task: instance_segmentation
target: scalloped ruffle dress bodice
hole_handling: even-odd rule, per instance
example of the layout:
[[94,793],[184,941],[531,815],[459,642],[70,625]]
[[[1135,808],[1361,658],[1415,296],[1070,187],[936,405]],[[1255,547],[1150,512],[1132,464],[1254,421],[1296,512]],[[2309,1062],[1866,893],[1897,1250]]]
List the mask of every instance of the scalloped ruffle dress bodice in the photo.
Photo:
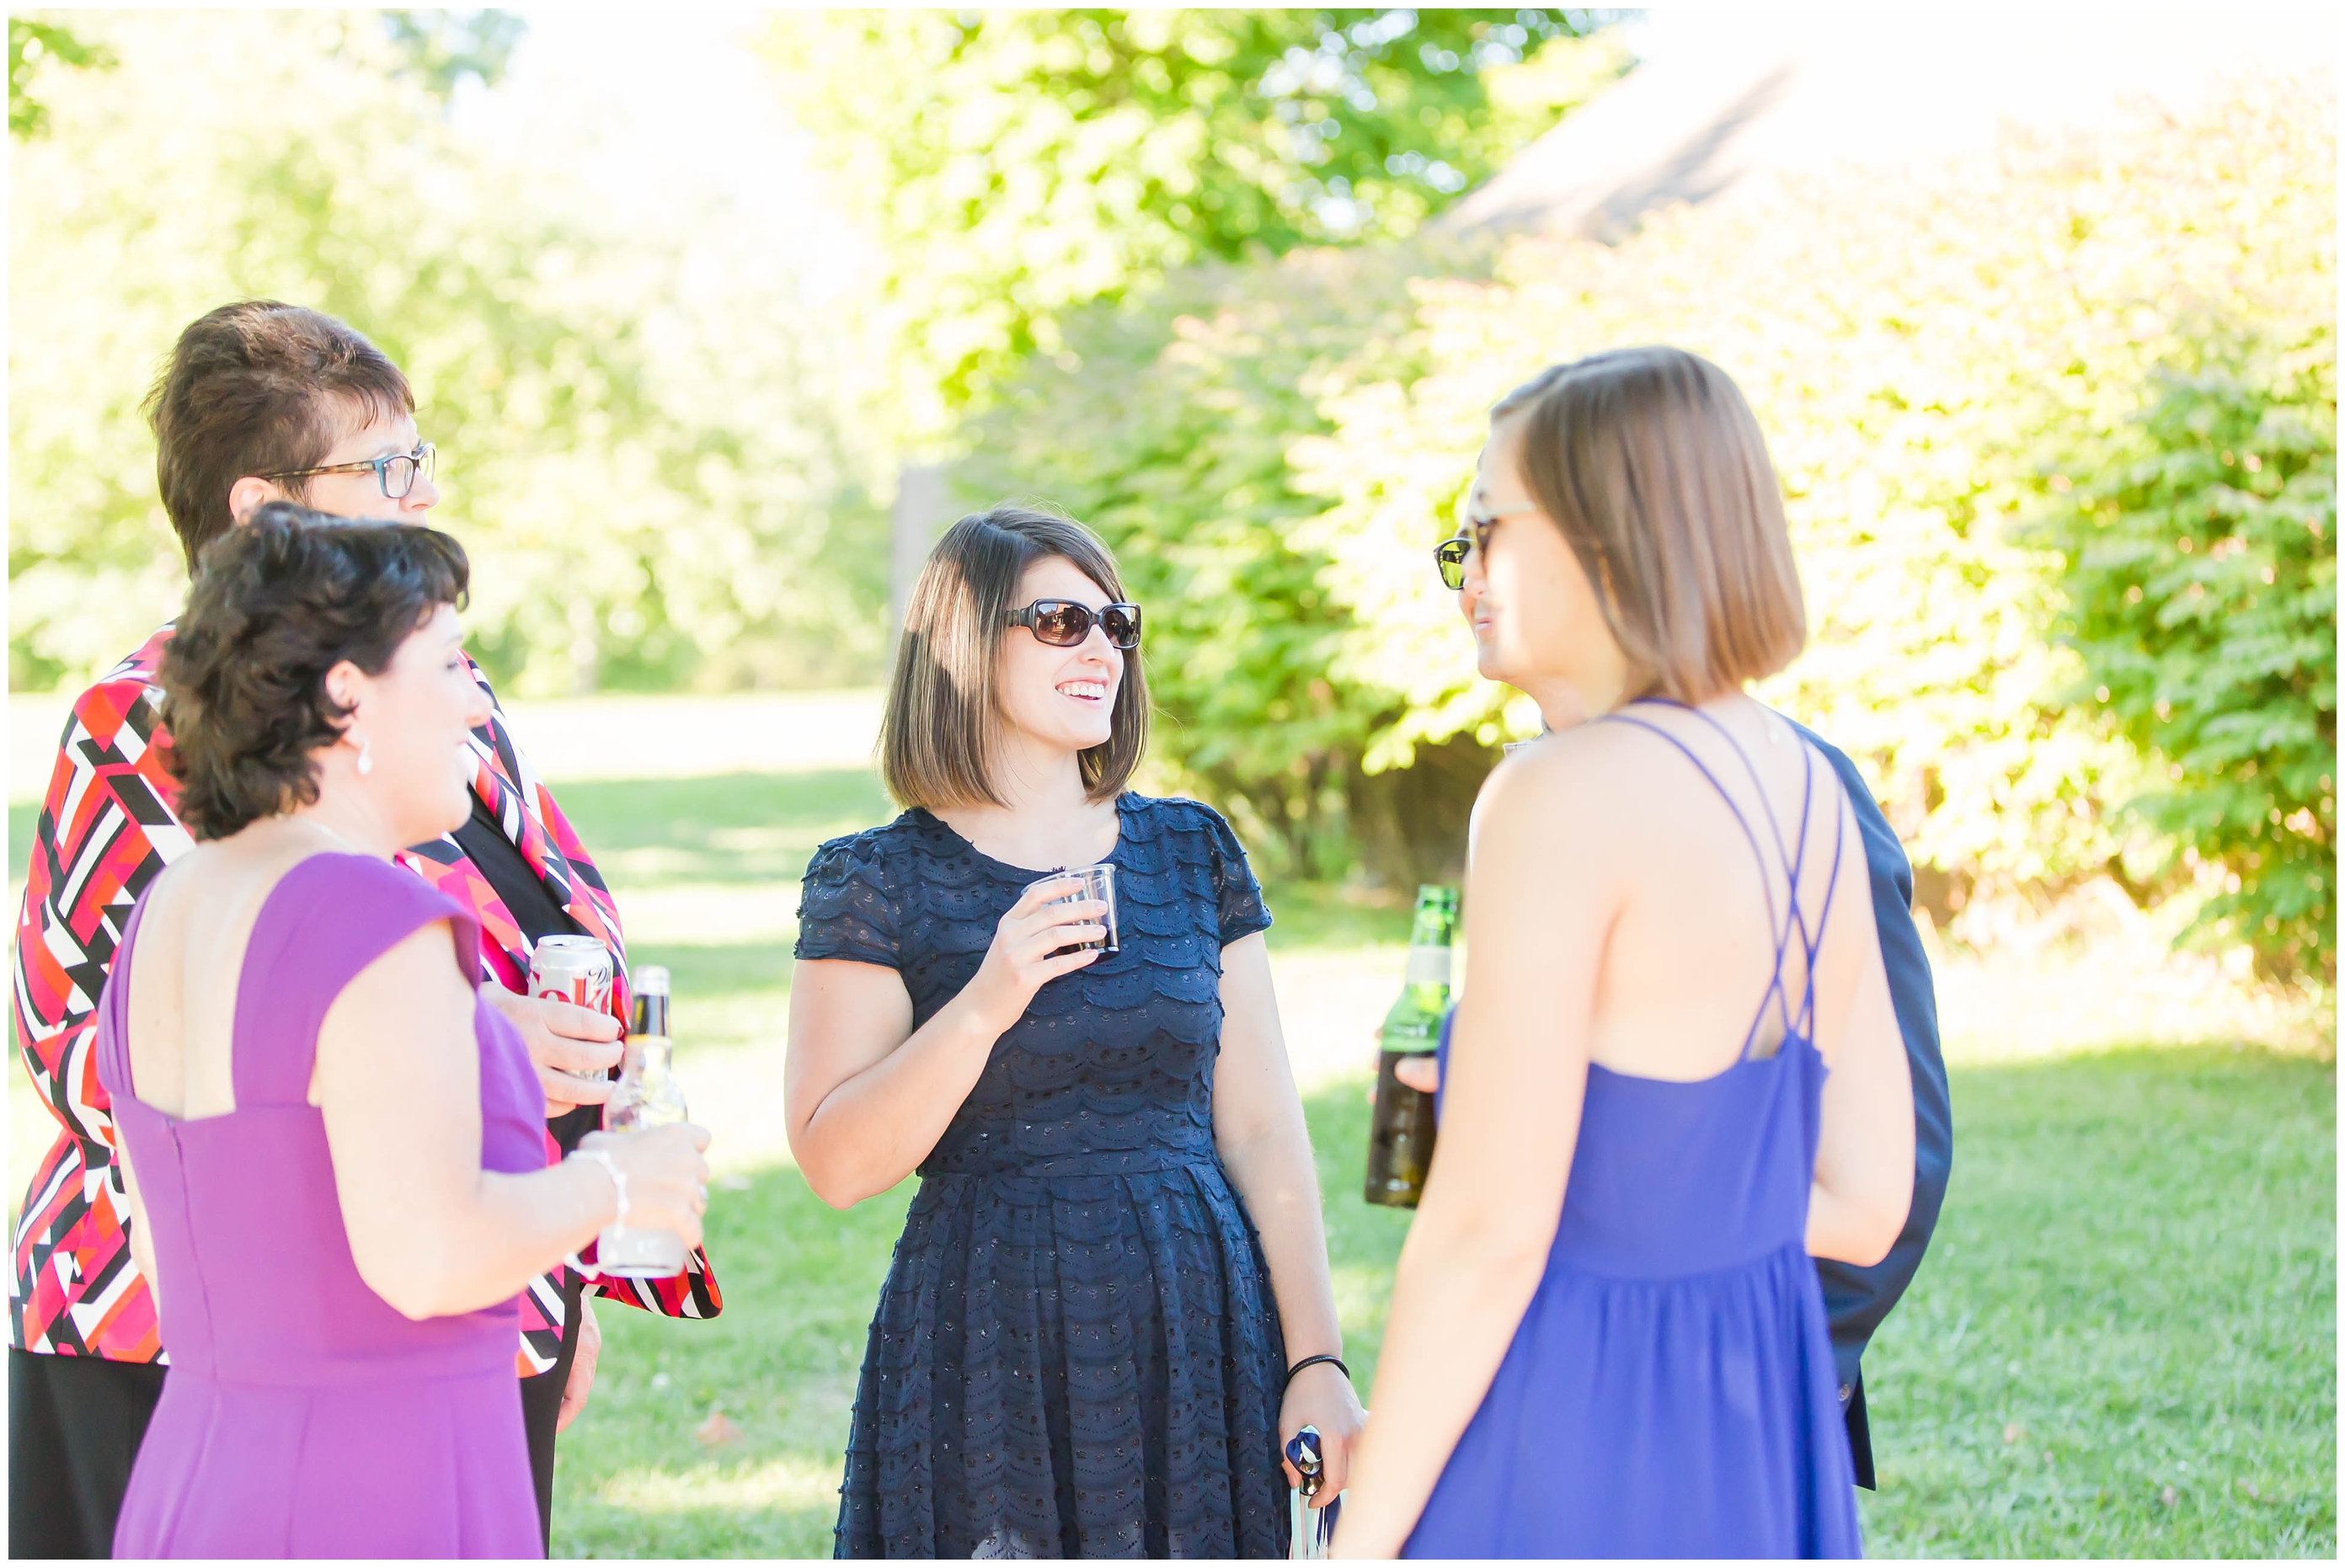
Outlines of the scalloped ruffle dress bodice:
[[[1194,802],[1123,795],[1114,852],[1121,950],[1042,987],[1020,1022],[996,1041],[981,1077],[928,1158],[872,1323],[854,1411],[835,1550],[847,1557],[1281,1557],[1286,1554],[1286,1503],[1275,1432],[1284,1353],[1258,1238],[1215,1153],[1211,1118],[1223,947],[1271,924],[1242,848],[1220,815]],[[797,956],[875,963],[899,971],[919,1027],[974,976],[1003,914],[1040,873],[990,859],[929,812],[913,810],[887,825],[823,845],[805,876]]]

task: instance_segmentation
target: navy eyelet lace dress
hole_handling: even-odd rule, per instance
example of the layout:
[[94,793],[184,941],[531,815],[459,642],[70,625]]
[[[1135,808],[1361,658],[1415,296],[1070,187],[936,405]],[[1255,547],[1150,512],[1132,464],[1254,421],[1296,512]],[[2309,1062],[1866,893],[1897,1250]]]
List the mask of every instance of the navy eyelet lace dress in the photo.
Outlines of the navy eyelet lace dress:
[[[1223,947],[1271,924],[1258,885],[1233,835],[1217,813],[1194,802],[1123,795],[1114,852],[1121,951],[1042,986],[1020,1021],[996,1041],[982,1077],[928,1158],[872,1323],[854,1410],[835,1546],[838,1557],[1284,1557],[1287,1498],[1276,1439],[1284,1351],[1259,1239],[1215,1152],[1212,1114]],[[889,824],[823,845],[804,878],[796,956],[871,962],[900,972],[919,1027],[973,978],[1002,916],[1040,873],[991,860],[927,811],[910,810]]]

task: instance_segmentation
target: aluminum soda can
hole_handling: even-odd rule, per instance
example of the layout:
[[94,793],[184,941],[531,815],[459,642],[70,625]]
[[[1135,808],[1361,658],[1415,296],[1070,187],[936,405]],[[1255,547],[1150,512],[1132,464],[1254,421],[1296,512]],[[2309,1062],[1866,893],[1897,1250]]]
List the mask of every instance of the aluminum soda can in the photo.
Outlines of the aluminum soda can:
[[603,941],[588,936],[554,935],[543,937],[533,949],[530,969],[530,995],[533,997],[554,997],[596,1012],[609,1011],[615,971],[612,956]]

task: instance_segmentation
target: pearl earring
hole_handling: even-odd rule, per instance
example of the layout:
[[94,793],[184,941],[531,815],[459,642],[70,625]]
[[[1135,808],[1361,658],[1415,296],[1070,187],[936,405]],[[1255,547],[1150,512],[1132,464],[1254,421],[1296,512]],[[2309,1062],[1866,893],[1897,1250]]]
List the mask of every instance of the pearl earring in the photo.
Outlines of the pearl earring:
[[371,773],[373,766],[371,739],[361,738],[359,755],[356,764],[356,770],[362,776]]

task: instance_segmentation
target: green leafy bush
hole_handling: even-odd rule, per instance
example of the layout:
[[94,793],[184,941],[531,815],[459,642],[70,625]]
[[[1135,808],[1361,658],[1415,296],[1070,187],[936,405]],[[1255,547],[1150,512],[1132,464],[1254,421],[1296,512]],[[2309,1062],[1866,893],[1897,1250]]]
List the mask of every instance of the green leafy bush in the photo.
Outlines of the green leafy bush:
[[1332,561],[1294,531],[1318,503],[1297,489],[1288,450],[1299,433],[1326,427],[1311,391],[1315,369],[1351,361],[1397,341],[1411,324],[1406,269],[1371,254],[1312,251],[1274,266],[1182,271],[1150,294],[1144,310],[1094,307],[1067,319],[1068,368],[1016,380],[980,427],[955,483],[973,505],[1008,495],[1056,504],[1099,530],[1117,551],[1128,588],[1148,609],[1146,671],[1161,716],[1154,751],[1182,782],[1228,806],[1249,836],[1296,868],[1337,869],[1349,856],[1345,796],[1372,730],[1398,713],[1391,693],[1348,682],[1336,669],[1355,620],[1322,584]]
[[2157,785],[2128,804],[2172,845],[2170,864],[2212,866],[2222,888],[2200,914],[2204,928],[2247,942],[2270,974],[2319,973],[2334,983],[2336,684],[2336,400],[2332,322],[2313,320],[2301,341],[2235,344],[2220,359],[2162,375],[2150,405],[2095,466],[2059,486],[2069,501],[2044,529],[2065,560],[2063,638],[2082,654],[2086,673],[2076,693],[2149,759]]
[[[1521,700],[1474,676],[1470,648],[1426,560],[1470,474],[1490,404],[1544,364],[1622,343],[1665,340],[1707,354],[1734,375],[1761,413],[1783,484],[1811,609],[1810,651],[1761,693],[1848,749],[1866,766],[1942,914],[2029,897],[2161,857],[2180,817],[2122,813],[2167,764],[2066,696],[2086,677],[2087,652],[2050,636],[2066,603],[2060,552],[2027,529],[2066,468],[2125,448],[2160,376],[2199,357],[2212,332],[2316,358],[2332,353],[2334,148],[2328,89],[2249,81],[2181,118],[2145,115],[2095,137],[2009,137],[1994,152],[1938,167],[1755,181],[1709,205],[1656,214],[1625,244],[1521,240],[1482,276],[1418,257],[1317,258],[1174,279],[1159,293],[1070,327],[1068,362],[1034,365],[980,439],[979,487],[1055,494],[1142,550],[1222,546],[1243,516],[1235,570],[1189,569],[1159,581],[1183,601],[1152,627],[1152,668],[1200,673],[1161,687],[1174,723],[1213,737],[1210,774],[1200,739],[1169,748],[1207,794],[1281,799],[1289,839],[1356,848],[1365,836],[1365,782],[1429,766],[1451,784],[1414,794],[1412,863],[1451,855],[1460,814],[1425,804],[1472,787],[1473,760],[1537,723]],[[1251,629],[1301,616],[1308,566],[1308,658],[1233,658]],[[1378,266],[1419,275],[1399,305]],[[2207,753],[2210,766],[2245,767],[2247,754]],[[2216,723],[2227,744],[2267,744]]]

